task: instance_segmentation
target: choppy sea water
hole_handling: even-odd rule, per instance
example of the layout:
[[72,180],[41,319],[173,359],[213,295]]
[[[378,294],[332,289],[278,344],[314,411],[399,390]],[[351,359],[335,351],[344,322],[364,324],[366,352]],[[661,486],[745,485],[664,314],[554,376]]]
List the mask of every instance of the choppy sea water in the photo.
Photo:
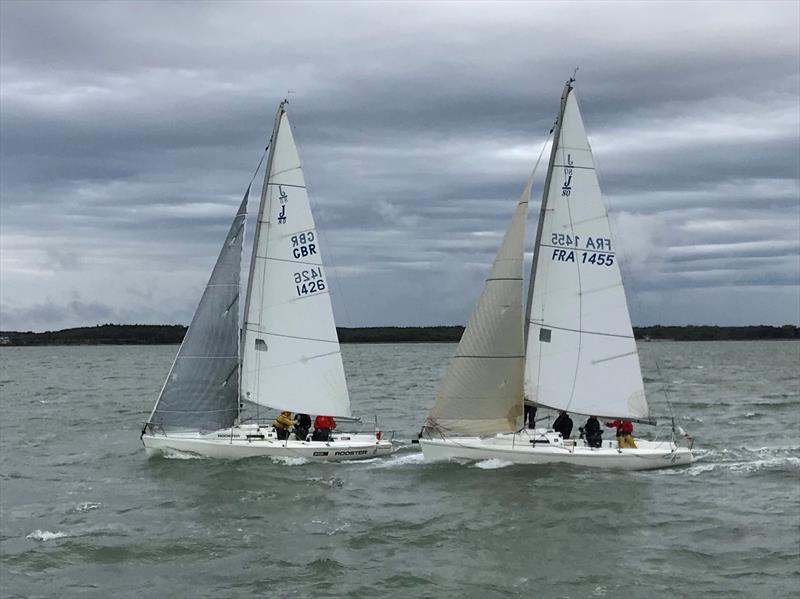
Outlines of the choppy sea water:
[[668,414],[664,391],[672,402],[680,425],[693,434],[703,459],[688,468],[642,473],[596,471],[564,466],[517,466],[491,460],[474,464],[426,464],[410,442],[423,421],[454,344],[348,345],[343,347],[354,412],[394,429],[401,448],[391,457],[363,462],[320,464],[253,459],[234,462],[146,458],[138,436],[177,348],[172,346],[2,348],[0,352],[0,597],[376,597],[770,597],[796,597],[800,582],[800,342],[652,343],[639,346],[650,400],[657,416]]

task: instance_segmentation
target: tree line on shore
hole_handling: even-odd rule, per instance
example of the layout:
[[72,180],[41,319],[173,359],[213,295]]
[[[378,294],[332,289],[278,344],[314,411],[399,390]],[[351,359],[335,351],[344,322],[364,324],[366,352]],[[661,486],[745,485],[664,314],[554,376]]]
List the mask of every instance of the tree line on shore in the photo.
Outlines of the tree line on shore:
[[[0,345],[13,346],[70,345],[124,345],[177,344],[181,342],[187,327],[180,325],[129,325],[105,324],[92,327],[85,327],[43,332],[0,332]],[[637,339],[648,341],[672,340],[677,341],[800,339],[800,328],[794,325],[772,326],[765,325],[743,326],[715,326],[705,325],[671,326],[656,325],[645,327],[634,327],[634,333]],[[461,326],[428,326],[424,327],[385,327],[337,328],[339,340],[344,343],[458,342],[465,328]]]

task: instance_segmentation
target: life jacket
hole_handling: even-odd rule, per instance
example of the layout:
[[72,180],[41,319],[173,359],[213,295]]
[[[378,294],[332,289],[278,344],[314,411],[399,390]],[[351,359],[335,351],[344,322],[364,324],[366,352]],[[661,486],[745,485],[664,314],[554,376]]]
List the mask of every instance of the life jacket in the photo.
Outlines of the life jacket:
[[632,434],[633,430],[633,425],[630,421],[626,420],[615,420],[608,424],[608,426],[616,427],[617,436],[624,434]]

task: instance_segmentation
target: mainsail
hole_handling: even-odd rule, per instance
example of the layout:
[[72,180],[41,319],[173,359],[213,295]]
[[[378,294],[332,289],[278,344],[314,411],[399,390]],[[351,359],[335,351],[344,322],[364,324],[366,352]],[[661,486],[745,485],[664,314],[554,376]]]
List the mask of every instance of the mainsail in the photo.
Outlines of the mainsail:
[[311,211],[300,160],[283,102],[276,116],[257,223],[247,291],[243,329],[241,375],[242,399],[268,407],[312,414],[350,416],[350,403],[330,298],[327,277],[323,267],[319,239]]
[[238,367],[240,269],[245,217],[250,188],[249,186],[227,235],[210,278],[148,422],[161,426],[164,430],[213,431],[231,426],[237,416],[239,396]]
[[558,130],[554,138],[548,180],[545,187],[532,267],[525,375],[525,397],[539,405],[584,414],[648,421],[648,407],[645,397],[639,361],[617,259],[617,248],[612,239],[607,212],[603,203],[591,151],[574,92],[569,81],[564,92]]
[[443,432],[476,435],[515,431],[521,427],[523,400],[524,322],[522,302],[522,287],[523,251],[528,203],[531,185],[530,181],[522,196],[499,250],[478,302],[470,317],[455,354],[449,365],[426,424]]

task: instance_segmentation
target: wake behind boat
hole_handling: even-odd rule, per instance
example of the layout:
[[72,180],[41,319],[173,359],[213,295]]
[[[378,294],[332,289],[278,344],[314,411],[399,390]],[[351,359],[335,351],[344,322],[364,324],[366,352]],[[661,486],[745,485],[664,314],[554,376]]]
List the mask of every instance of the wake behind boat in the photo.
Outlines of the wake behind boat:
[[617,440],[600,440],[596,434],[570,440],[554,429],[522,429],[524,405],[630,422],[656,424],[649,411],[614,242],[594,166],[593,158],[570,79],[564,88],[554,134],[538,224],[526,311],[523,317],[523,255],[526,218],[533,177],[528,181],[479,299],[445,375],[433,407],[418,439],[426,460],[462,459],[479,460],[494,458],[520,463],[541,464],[560,462],[585,466],[635,470],[659,468],[692,463],[691,441],[679,446],[682,432],[673,427],[670,439],[649,442],[623,433]]
[[246,210],[250,191],[248,187],[191,323],[152,412],[140,435],[148,455],[177,452],[215,458],[242,458],[256,456],[295,457],[324,461],[363,459],[392,453],[392,442],[379,430],[349,433],[332,431],[330,427],[312,432],[295,425],[294,430],[245,419],[242,408],[263,406],[277,410],[335,418],[352,422],[349,397],[320,246],[299,157],[283,102],[279,105],[268,152],[248,278],[243,323],[239,330],[240,272]]

